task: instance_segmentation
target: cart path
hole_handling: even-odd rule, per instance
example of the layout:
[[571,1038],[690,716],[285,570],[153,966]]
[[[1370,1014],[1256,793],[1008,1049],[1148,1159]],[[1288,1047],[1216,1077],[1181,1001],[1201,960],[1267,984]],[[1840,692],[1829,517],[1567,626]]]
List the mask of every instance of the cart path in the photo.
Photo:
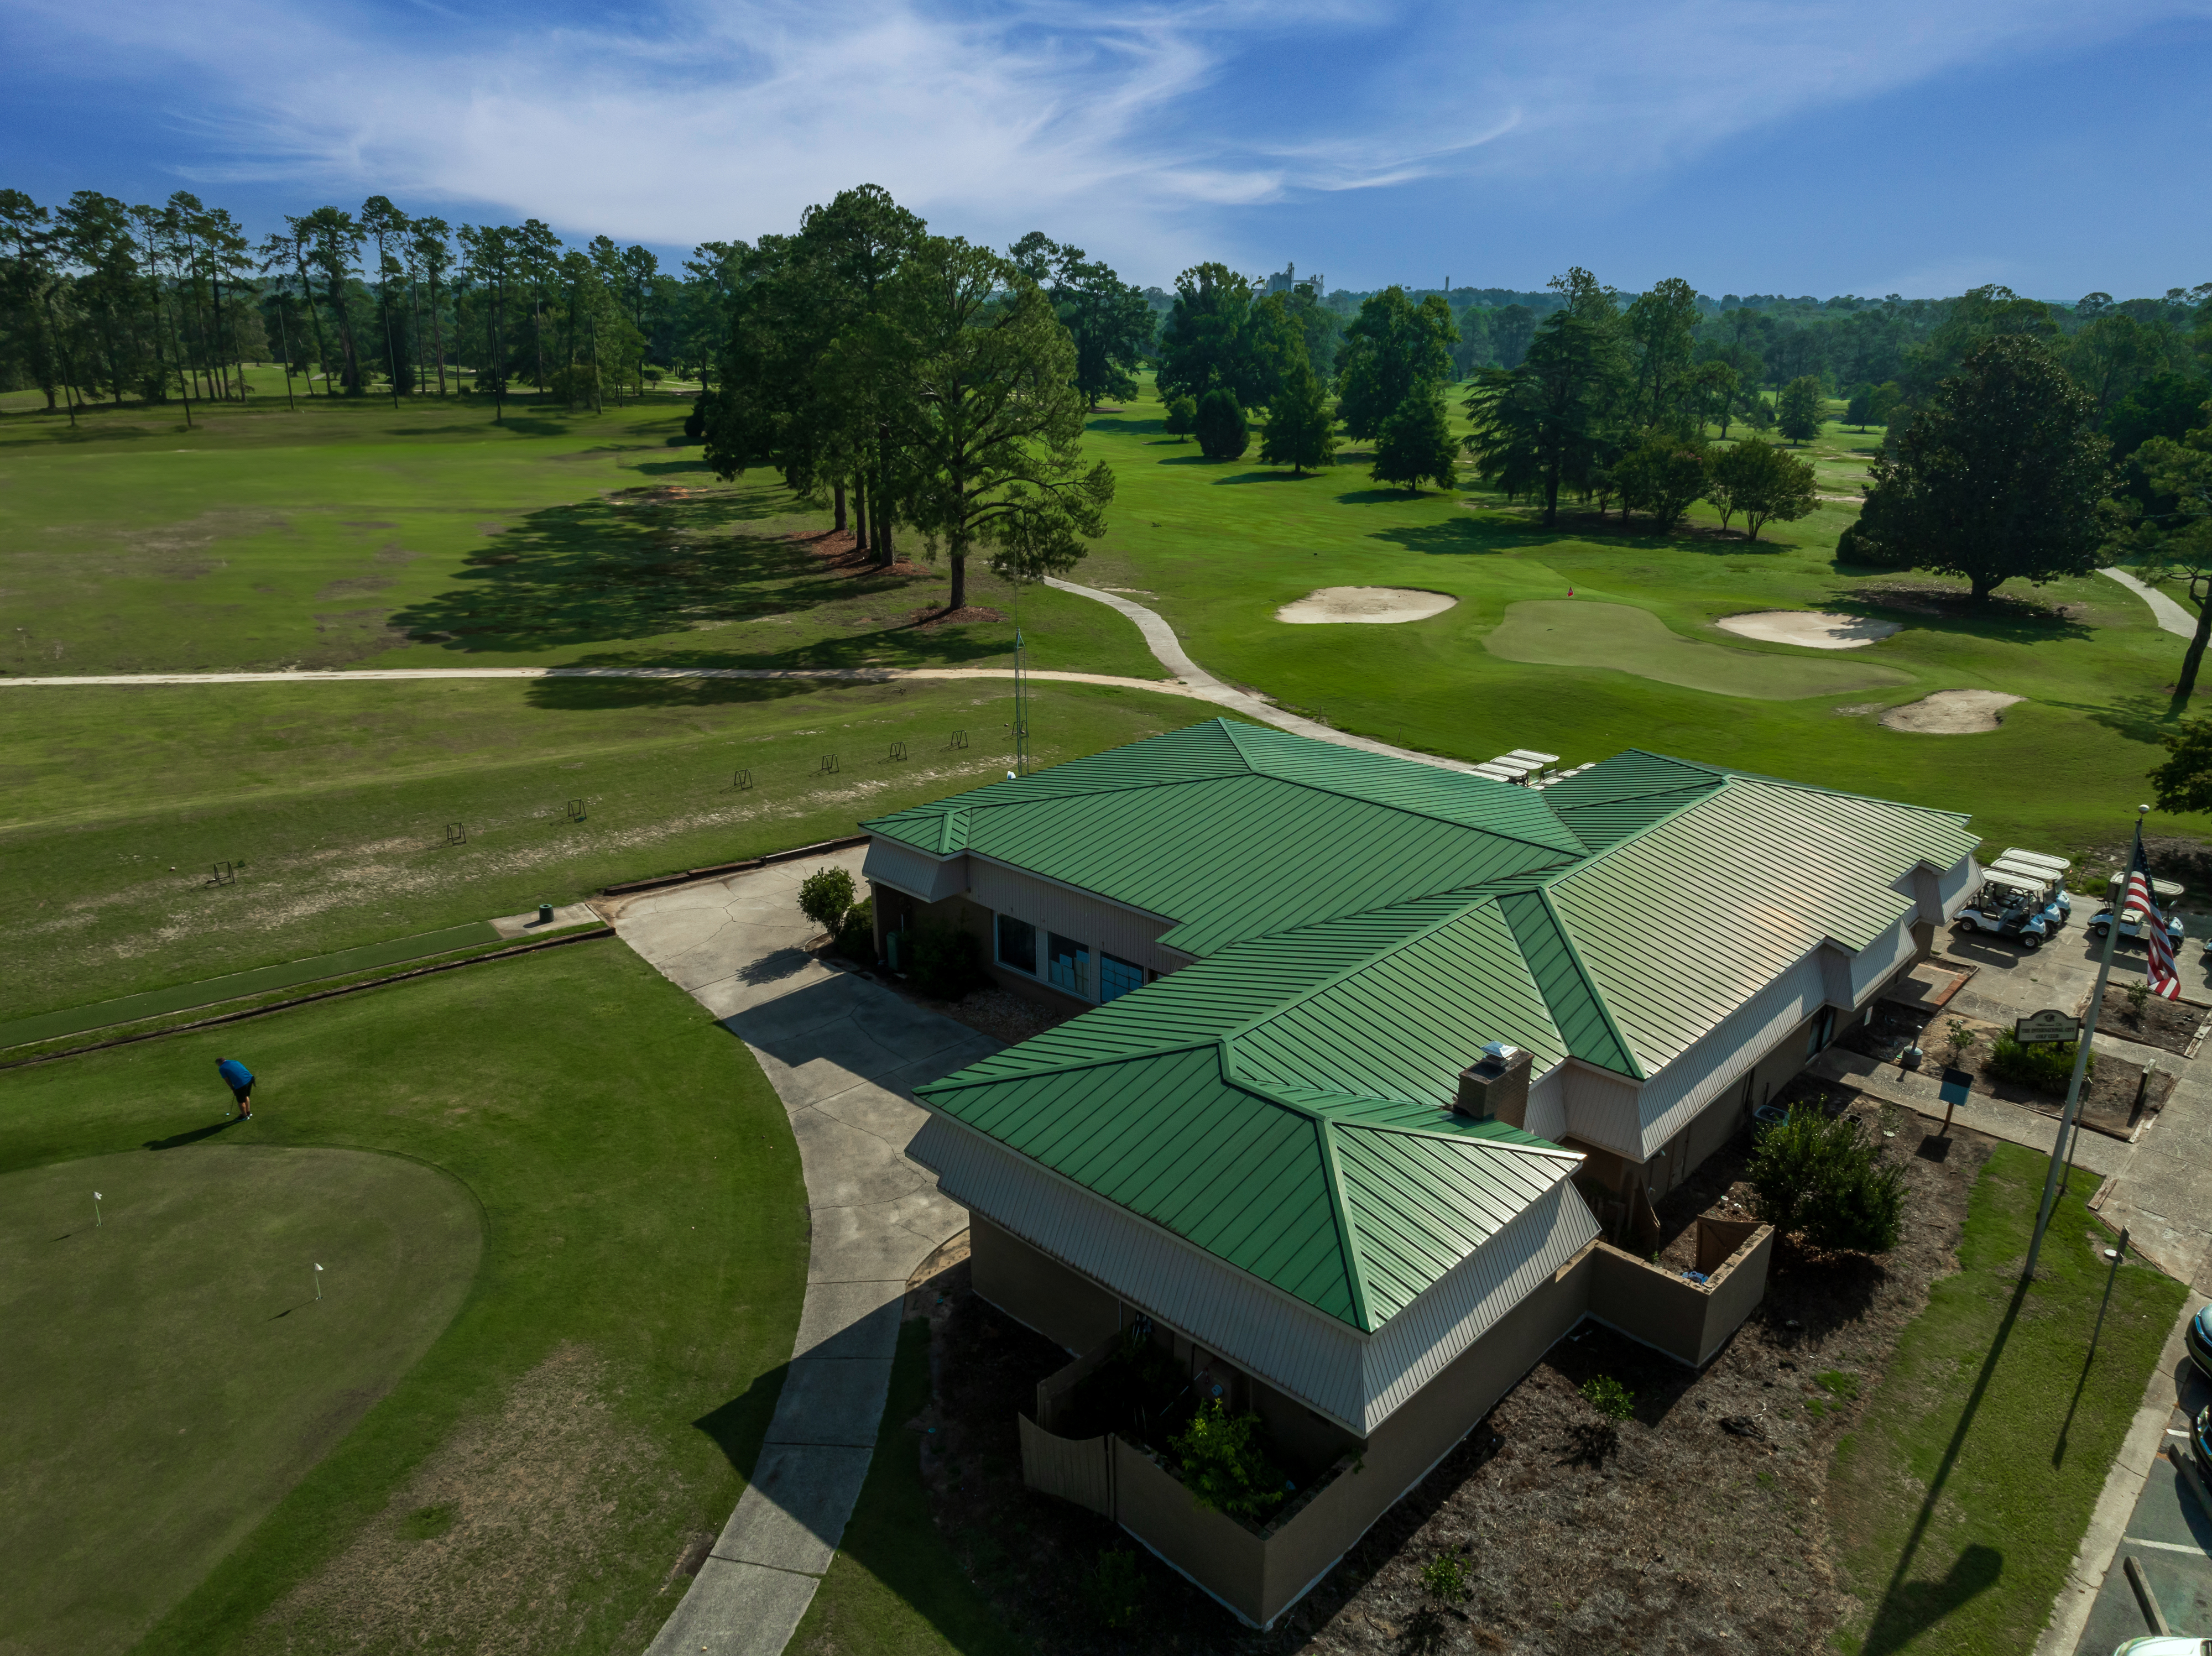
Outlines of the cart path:
[[[379,669],[0,677],[0,688],[348,682],[468,679],[690,679],[884,682],[903,680],[1011,681],[1014,670],[1003,668],[832,668],[755,669],[694,667],[555,667],[382,668]],[[1348,733],[1278,707],[1261,695],[1228,684],[1201,668],[1188,655],[1170,624],[1157,612],[1112,593],[1048,577],[1047,585],[1112,607],[1137,626],[1152,655],[1173,677],[1161,680],[1055,670],[1030,670],[1024,676],[1033,682],[1083,683],[1183,696],[1230,709],[1261,723],[1338,745],[1473,774],[1473,763],[1407,749]]]
[[2134,592],[2148,604],[2158,625],[2165,631],[2186,638],[2194,637],[2196,620],[2174,599],[2142,582],[2132,574],[2118,568],[2107,567],[2098,572]]
[[860,875],[864,846],[634,897],[609,905],[618,936],[744,1042],[787,1110],[801,1161],[811,1235],[799,1325],[775,1410],[747,1484],[704,1562],[649,1647],[647,1656],[778,1656],[789,1641],[836,1555],[868,1470],[884,1413],[908,1283],[933,1253],[967,1227],[967,1213],[937,1191],[935,1176],[908,1156],[906,1147],[927,1117],[911,1089],[996,1052],[1001,1044],[817,958],[805,947],[819,932],[798,910],[799,884],[816,867],[830,863]]

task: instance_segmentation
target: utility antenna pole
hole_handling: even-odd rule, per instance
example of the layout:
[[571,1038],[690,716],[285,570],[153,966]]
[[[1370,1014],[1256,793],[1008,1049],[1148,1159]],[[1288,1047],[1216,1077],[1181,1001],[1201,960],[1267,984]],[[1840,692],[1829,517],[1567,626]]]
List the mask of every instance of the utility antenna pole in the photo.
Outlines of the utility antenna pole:
[[[2113,902],[2099,974],[2087,1008],[2064,1106],[2051,1156],[2038,1216],[2027,1252],[2021,1282],[2031,1283],[2056,1198],[2063,1153],[2075,1124],[2084,1079],[2098,1016],[2102,1006],[2125,908],[2127,889],[2124,873],[2122,888]],[[2142,818],[2151,808],[2142,804],[2139,812],[2129,870],[2141,856]],[[2155,922],[2151,913],[2145,913],[2141,922],[2146,928]]]
[[1026,680],[1024,638],[1018,620],[1015,657],[1013,737],[1015,747],[1015,773],[1025,776],[1028,768],[1027,683]]

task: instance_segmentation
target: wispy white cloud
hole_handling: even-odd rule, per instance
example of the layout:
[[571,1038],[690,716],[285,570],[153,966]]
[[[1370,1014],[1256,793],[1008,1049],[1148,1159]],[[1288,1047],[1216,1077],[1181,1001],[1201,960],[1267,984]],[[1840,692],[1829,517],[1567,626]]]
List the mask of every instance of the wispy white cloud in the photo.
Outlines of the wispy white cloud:
[[791,227],[806,205],[867,179],[945,227],[996,242],[1038,226],[1097,246],[1152,275],[1232,240],[1235,209],[1455,176],[1531,181],[1654,173],[1779,121],[1836,109],[1966,66],[2110,39],[2166,16],[2212,15],[2212,0],[1865,0],[1844,9],[1777,0],[1595,0],[1589,4],[1262,4],[1223,0],[1095,8],[1040,0],[951,5],[921,0],[665,0],[648,9],[603,9],[588,27],[434,5],[216,0],[187,9],[155,0],[15,0],[15,27],[56,52],[188,90],[172,105],[191,174],[205,179],[295,178],[307,191],[380,190],[407,201],[465,203],[667,245]]

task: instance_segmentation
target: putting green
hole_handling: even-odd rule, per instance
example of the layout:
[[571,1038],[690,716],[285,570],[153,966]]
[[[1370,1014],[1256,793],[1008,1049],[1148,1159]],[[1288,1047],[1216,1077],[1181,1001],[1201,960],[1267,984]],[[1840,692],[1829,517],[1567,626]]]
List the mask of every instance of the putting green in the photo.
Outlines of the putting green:
[[[0,1396],[7,1398],[11,1427],[0,1446],[0,1555],[39,1565],[0,1572],[0,1620],[10,1653],[64,1653],[130,1647],[245,1536],[424,1352],[460,1307],[483,1246],[477,1204],[460,1183],[415,1161],[358,1150],[198,1144],[78,1160],[0,1176]],[[103,1193],[104,1222],[95,1228],[94,1191]],[[313,1265],[325,1266],[317,1301]]]
[[1893,686],[1911,682],[1911,674],[1861,660],[1822,659],[1741,650],[1683,637],[1646,610],[1627,605],[1557,599],[1522,601],[1507,606],[1503,621],[1485,637],[1485,648],[1493,656],[1522,664],[1610,669],[1668,684],[1740,698],[1782,701]]

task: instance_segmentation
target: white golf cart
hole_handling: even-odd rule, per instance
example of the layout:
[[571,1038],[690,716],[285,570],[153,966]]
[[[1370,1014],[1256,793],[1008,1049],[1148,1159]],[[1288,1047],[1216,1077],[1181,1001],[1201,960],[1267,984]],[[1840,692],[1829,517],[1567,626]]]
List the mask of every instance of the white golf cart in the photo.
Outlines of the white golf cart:
[[2049,887],[2045,907],[2055,907],[2060,925],[2070,919],[2071,901],[2065,881],[2072,864],[2064,859],[2015,847],[2008,849],[1989,867],[1992,870],[2039,881]]
[[2023,950],[2036,950],[2057,932],[2064,916],[2051,897],[2051,885],[2048,879],[1993,869],[1984,870],[1984,884],[1956,917],[1955,925],[1963,933],[1987,932],[2014,940]]
[[[2179,883],[2154,877],[2152,882],[2154,898],[2166,919],[2165,929],[2171,943],[2178,948],[2185,937],[2183,919],[2171,912],[2176,903],[2185,893],[2185,888]],[[2119,901],[2126,878],[2124,872],[2116,872],[2110,877],[2106,903],[2088,924],[2091,936],[2101,940],[2114,924],[2113,907]],[[2123,938],[2139,939],[2143,936],[2142,911],[2130,907],[2118,915],[2119,934]]]

